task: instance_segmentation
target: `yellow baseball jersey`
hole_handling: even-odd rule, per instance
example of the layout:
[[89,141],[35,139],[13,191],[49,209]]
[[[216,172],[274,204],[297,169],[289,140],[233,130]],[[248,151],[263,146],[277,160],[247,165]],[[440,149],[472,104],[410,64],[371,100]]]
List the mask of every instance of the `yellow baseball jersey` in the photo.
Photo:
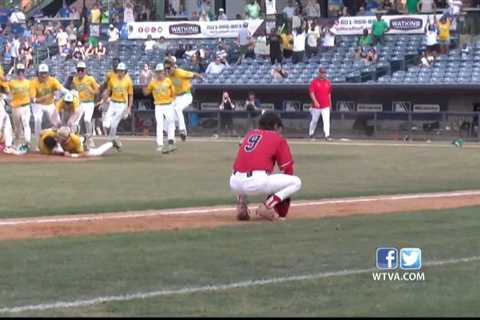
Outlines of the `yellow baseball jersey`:
[[128,103],[128,95],[133,95],[133,83],[130,78],[124,77],[123,79],[119,79],[116,75],[111,77],[106,87],[111,91],[111,100],[115,102],[124,103]]
[[81,78],[75,76],[72,81],[72,88],[79,92],[79,96],[80,102],[93,102],[95,97],[95,95],[90,91],[96,92],[99,88],[99,86],[94,77],[88,75]]
[[[108,83],[112,77],[116,76],[116,75],[115,71],[111,70],[109,70],[106,75],[106,78],[105,82]],[[131,79],[129,74],[128,73],[124,76],[129,79],[133,82]]]
[[172,82],[174,86],[175,92],[178,96],[182,94],[190,91],[191,87],[191,80],[194,76],[194,73],[178,68],[176,68],[173,74],[173,75],[168,76]]
[[84,149],[80,136],[77,135],[72,133],[69,138],[66,142],[61,144],[63,150],[73,154],[80,154],[84,152]]
[[156,79],[150,82],[146,89],[146,94],[152,94],[154,98],[154,104],[157,105],[170,104],[174,100],[175,96],[174,86],[169,78],[165,78],[165,79],[161,81]]
[[26,79],[20,80],[14,79],[7,82],[7,87],[8,85],[7,91],[10,93],[11,99],[10,105],[14,108],[21,107],[30,104],[31,101],[30,96],[30,81]]
[[76,96],[74,96],[74,100],[72,104],[68,105],[69,104],[65,103],[64,98],[60,99],[55,105],[57,112],[62,112],[60,111],[64,110],[68,112],[76,112],[80,107],[80,101],[78,97]]
[[49,129],[48,130],[44,130],[40,132],[40,138],[38,144],[39,149],[41,154],[48,155],[49,155],[53,154],[53,150],[51,150],[45,145],[44,140],[48,137],[52,137],[56,138],[57,137],[57,133],[53,130]]
[[51,105],[54,101],[54,92],[63,88],[62,84],[54,77],[48,77],[47,81],[41,82],[38,78],[34,78],[31,82],[30,89],[32,98],[38,98],[46,99],[40,104],[47,105]]
[[7,91],[8,87],[8,83],[6,81],[3,68],[1,64],[0,65],[0,88],[5,88]]

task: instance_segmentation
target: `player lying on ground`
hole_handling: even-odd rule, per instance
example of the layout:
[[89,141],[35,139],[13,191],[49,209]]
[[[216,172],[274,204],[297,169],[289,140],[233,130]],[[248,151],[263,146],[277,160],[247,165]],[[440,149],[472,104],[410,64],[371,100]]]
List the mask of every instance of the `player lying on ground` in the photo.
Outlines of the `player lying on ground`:
[[46,155],[61,155],[73,157],[88,156],[100,156],[104,154],[113,147],[120,151],[120,148],[118,144],[115,140],[106,143],[97,148],[86,150],[81,137],[73,133],[69,127],[62,127],[57,130],[55,129],[48,129],[42,130],[40,134],[39,145],[40,153]]
[[[249,220],[250,216],[247,204],[247,195],[267,195],[266,199],[256,210],[256,215],[269,220],[283,219],[287,216],[290,205],[290,197],[301,189],[301,181],[299,177],[293,176],[294,170],[294,163],[287,140],[280,135],[283,125],[279,116],[272,112],[266,112],[259,118],[259,128],[249,131],[242,140],[233,168],[233,173],[229,180],[231,189],[237,197],[237,220]],[[282,174],[272,174],[276,163]]]

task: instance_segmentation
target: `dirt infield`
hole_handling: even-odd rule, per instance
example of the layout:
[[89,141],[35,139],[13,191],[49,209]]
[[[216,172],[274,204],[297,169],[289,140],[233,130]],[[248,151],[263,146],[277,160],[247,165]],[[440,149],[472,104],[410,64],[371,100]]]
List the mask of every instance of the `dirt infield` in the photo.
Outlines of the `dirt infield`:
[[39,153],[30,153],[23,155],[14,155],[10,154],[0,153],[0,163],[6,163],[39,162],[66,162],[64,161],[71,162],[81,162],[86,161],[99,160],[99,157],[84,157],[76,158],[66,157],[58,155],[43,155]]
[[[158,230],[175,230],[199,228],[212,228],[225,225],[235,225],[253,223],[272,223],[255,217],[248,222],[240,222],[235,220],[235,210],[230,207],[213,207],[209,208],[192,208],[186,209],[96,214],[17,219],[0,219],[0,240],[43,238],[63,236],[106,234],[124,232],[136,232]],[[309,202],[305,201],[297,202],[291,208],[288,219],[298,219],[349,216],[360,214],[377,214],[434,209],[441,209],[480,206],[480,191],[466,191],[466,192],[413,195],[384,196],[343,199],[335,199]]]

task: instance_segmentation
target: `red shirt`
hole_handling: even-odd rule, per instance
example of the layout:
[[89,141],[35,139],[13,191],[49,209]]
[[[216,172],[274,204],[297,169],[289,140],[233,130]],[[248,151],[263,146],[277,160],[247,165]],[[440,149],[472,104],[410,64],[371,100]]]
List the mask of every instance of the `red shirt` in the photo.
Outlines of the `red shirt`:
[[[319,104],[319,108],[321,108],[321,109],[331,107],[330,103],[331,87],[331,83],[329,80],[325,79],[321,79],[315,78],[311,83],[309,87],[309,92],[314,94],[315,97]],[[312,107],[317,108],[316,106],[312,106]]]
[[278,133],[274,131],[256,129],[248,132],[243,139],[232,170],[244,173],[257,170],[265,171],[268,173],[272,173],[276,162],[280,170],[284,169],[288,166],[293,164],[293,159],[287,141]]

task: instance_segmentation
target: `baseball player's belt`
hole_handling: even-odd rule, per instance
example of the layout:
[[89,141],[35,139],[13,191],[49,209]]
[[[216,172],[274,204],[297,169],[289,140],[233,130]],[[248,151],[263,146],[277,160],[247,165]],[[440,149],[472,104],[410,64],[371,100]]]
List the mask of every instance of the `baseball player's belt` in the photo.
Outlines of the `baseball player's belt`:
[[182,96],[186,94],[190,94],[192,92],[189,91],[185,91],[185,92],[177,94],[177,96]]
[[123,103],[127,103],[125,101],[121,101],[113,100],[114,99],[110,100],[115,103],[119,103],[119,104]]
[[[250,171],[251,172],[245,172],[244,175],[245,173],[247,177],[252,177],[252,172]],[[244,173],[242,172],[235,171],[233,172],[234,176],[237,172],[240,173]]]

